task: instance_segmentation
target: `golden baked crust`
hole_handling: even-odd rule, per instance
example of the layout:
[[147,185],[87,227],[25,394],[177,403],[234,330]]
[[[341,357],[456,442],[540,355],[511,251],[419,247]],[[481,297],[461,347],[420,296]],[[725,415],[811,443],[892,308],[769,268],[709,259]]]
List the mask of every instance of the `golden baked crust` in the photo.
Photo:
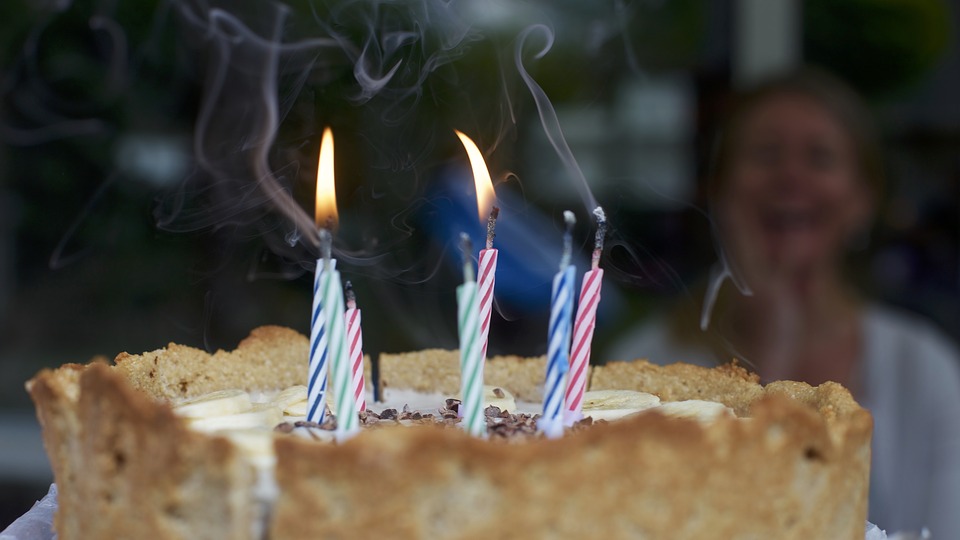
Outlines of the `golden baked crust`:
[[[413,390],[427,393],[438,392],[450,395],[457,395],[460,390],[459,352],[455,350],[429,349],[421,351],[395,354],[380,354],[379,364],[380,380],[383,388],[396,388]],[[484,384],[506,388],[520,400],[533,402],[542,400],[542,387],[546,362],[545,357],[527,358],[516,356],[495,356],[488,359],[484,367]]]
[[122,374],[102,363],[94,363],[85,367],[69,365],[54,371],[44,370],[28,386],[35,402],[58,489],[58,510],[54,523],[60,539],[181,538],[250,538],[250,519],[257,511],[252,495],[253,471],[241,458],[237,449],[226,438],[206,436],[188,429],[169,407],[134,389]]
[[256,329],[231,352],[221,350],[211,354],[199,349],[172,343],[165,348],[137,355],[120,353],[115,360],[117,370],[123,373],[134,387],[158,398],[174,399],[192,397],[227,388],[237,388],[247,390],[260,390],[303,384],[309,355],[307,338],[291,329],[275,326],[264,326]]
[[692,539],[696,538],[863,539],[866,502],[866,463],[858,453],[847,470],[844,449],[830,444],[820,417],[801,403],[778,396],[768,396],[758,403],[758,416],[746,421],[726,417],[708,425],[651,413],[569,434],[560,440],[538,440],[520,445],[495,444],[472,438],[460,430],[391,428],[368,433],[343,445],[321,447],[296,438],[277,440],[279,496],[271,525],[272,538],[497,538],[527,536],[567,538],[619,538]]
[[664,401],[675,401],[695,399],[718,401],[734,409],[739,416],[748,413],[750,404],[762,394],[758,376],[733,363],[710,369],[688,364],[677,363],[664,366],[653,364],[644,359],[630,362],[611,362],[594,368],[590,381],[591,388],[637,390],[641,389],[659,396]]
[[[276,435],[278,499],[268,523],[270,538],[362,537],[407,538],[464,538],[528,536],[674,539],[697,538],[859,539],[864,535],[872,419],[841,386],[830,383],[814,388],[801,383],[783,382],[761,387],[754,376],[735,366],[712,369],[681,365],[662,367],[636,361],[594,368],[591,388],[632,388],[650,391],[668,400],[693,398],[719,400],[750,418],[722,418],[708,424],[650,413],[572,433],[560,440],[535,440],[522,444],[498,444],[469,437],[459,429],[397,427],[368,431],[339,446]],[[254,471],[228,439],[190,431],[161,398],[185,397],[228,388],[263,389],[303,383],[306,375],[306,339],[290,330],[270,327],[255,330],[234,352],[207,353],[179,345],[141,355],[119,355],[116,364],[69,365],[40,373],[27,385],[36,405],[61,497],[55,525],[61,538],[254,538],[258,507],[253,495]],[[458,363],[454,352],[431,352],[418,355],[385,355],[381,362],[382,382],[397,388],[436,381],[425,390],[458,391],[447,372]],[[491,360],[486,382],[507,388],[523,400],[537,394],[543,360]]]

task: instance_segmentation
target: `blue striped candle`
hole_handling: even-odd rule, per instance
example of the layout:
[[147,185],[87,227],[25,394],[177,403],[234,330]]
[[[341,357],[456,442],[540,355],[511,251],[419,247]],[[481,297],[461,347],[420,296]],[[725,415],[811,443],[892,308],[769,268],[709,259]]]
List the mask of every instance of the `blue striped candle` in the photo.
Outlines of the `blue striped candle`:
[[[325,419],[325,403],[328,375],[328,339],[321,287],[324,271],[324,259],[317,259],[314,280],[309,359],[308,370],[308,407],[306,420],[322,424]],[[336,259],[329,259],[329,266],[331,270],[335,269]]]
[[564,212],[567,229],[564,236],[564,250],[559,272],[554,276],[551,300],[551,311],[548,332],[547,366],[544,390],[543,412],[537,426],[549,438],[557,438],[563,435],[563,417],[562,413],[566,386],[566,375],[569,368],[569,357],[571,338],[571,324],[575,286],[575,267],[569,264],[572,250],[572,228],[575,223],[575,218],[571,212]]

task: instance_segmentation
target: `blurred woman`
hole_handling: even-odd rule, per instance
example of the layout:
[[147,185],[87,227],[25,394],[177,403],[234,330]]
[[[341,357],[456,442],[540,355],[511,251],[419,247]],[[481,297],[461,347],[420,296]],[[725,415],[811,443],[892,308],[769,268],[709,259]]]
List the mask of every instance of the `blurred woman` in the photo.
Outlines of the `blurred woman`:
[[772,80],[743,96],[722,133],[707,190],[722,260],[705,286],[704,304],[698,311],[688,304],[634,330],[612,352],[610,359],[642,357],[661,363],[680,361],[710,365],[737,357],[757,371],[763,381],[794,379],[816,385],[829,380],[844,384],[872,414],[875,420],[870,505],[870,520],[889,531],[930,529],[934,537],[960,537],[960,355],[955,346],[925,320],[861,299],[843,272],[850,249],[866,237],[882,184],[882,163],[867,112],[852,89],[823,72],[805,70]]

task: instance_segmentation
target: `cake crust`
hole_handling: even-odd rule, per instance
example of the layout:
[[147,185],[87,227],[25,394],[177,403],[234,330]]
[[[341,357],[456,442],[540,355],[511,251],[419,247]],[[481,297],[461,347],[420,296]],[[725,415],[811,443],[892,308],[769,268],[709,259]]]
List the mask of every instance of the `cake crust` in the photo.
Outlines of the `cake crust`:
[[[738,366],[709,369],[686,365],[661,367],[639,361],[596,367],[590,379],[591,388],[628,388],[656,393],[664,400],[705,399],[723,402],[747,418],[721,418],[707,424],[650,413],[573,432],[560,439],[509,444],[475,439],[457,428],[397,427],[370,430],[338,446],[275,434],[277,498],[271,516],[265,521],[270,538],[360,537],[419,538],[480,538],[537,535],[548,539],[593,537],[669,539],[700,538],[861,539],[866,516],[872,419],[840,385],[829,383],[816,387],[790,381],[760,386],[755,376]],[[258,328],[232,352],[208,353],[177,345],[142,355],[119,355],[113,367],[101,362],[43,371],[27,384],[36,406],[61,496],[55,525],[61,538],[260,538],[252,524],[259,510],[254,497],[254,471],[230,440],[190,430],[165,401],[229,388],[262,389],[302,383],[306,376],[306,338],[288,329]],[[445,373],[455,353],[430,353],[428,361],[400,354],[380,365],[384,384],[417,389],[409,380],[437,382],[428,389],[450,391]],[[490,368],[488,382],[524,397],[536,393],[543,363],[515,358],[503,362],[505,376]]]
[[254,479],[251,470],[228,440],[190,431],[169,407],[136,390],[121,373],[100,362],[83,367],[74,365],[40,373],[30,384],[30,392],[37,404],[39,418],[59,492],[55,526],[60,539],[139,538],[250,538],[249,519],[256,511],[251,495]]
[[[427,349],[422,351],[393,354],[387,353],[380,355],[379,364],[380,380],[384,389],[397,388],[427,393],[439,392],[448,395],[457,395],[460,391],[460,378],[459,355],[457,350]],[[488,359],[484,366],[484,384],[507,388],[520,400],[534,402],[542,400],[542,386],[546,362],[545,357],[525,358],[517,356],[495,356]]]

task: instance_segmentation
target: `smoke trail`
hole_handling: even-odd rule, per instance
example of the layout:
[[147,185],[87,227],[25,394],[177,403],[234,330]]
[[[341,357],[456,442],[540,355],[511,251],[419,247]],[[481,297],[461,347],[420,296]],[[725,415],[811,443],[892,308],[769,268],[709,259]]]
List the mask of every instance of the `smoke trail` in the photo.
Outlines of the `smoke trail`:
[[[161,227],[174,231],[196,230],[231,225],[258,228],[271,251],[292,261],[310,260],[302,251],[317,255],[317,232],[309,209],[301,201],[312,200],[313,181],[308,163],[315,163],[317,135],[324,124],[350,124],[350,131],[335,128],[339,136],[346,133],[371,153],[362,158],[369,168],[385,172],[400,171],[411,180],[399,181],[397,173],[384,180],[367,176],[362,189],[350,191],[356,214],[382,218],[375,208],[405,202],[411,206],[398,212],[395,222],[419,205],[419,174],[414,168],[435,159],[436,130],[412,122],[432,90],[430,78],[464,54],[468,44],[479,39],[459,10],[459,3],[415,2],[401,4],[367,0],[310,4],[310,17],[282,5],[255,15],[185,0],[175,4],[195,48],[205,50],[203,91],[195,127],[194,155],[199,169],[157,212]],[[366,267],[381,267],[390,246],[410,238],[410,225],[398,223],[389,238],[377,237],[375,247],[346,248],[351,239],[341,238],[336,255]]]
[[545,46],[534,55],[535,60],[541,58],[552,48],[554,40],[554,34],[546,25],[538,24],[527,28],[519,35],[517,45],[515,49],[515,62],[517,69],[531,93],[536,105],[545,134],[570,175],[573,179],[588,213],[593,211],[598,205],[578,164],[563,135],[555,110],[546,94],[536,81],[531,77],[524,66],[522,57],[525,44],[529,36],[535,32],[541,32],[546,40]]

